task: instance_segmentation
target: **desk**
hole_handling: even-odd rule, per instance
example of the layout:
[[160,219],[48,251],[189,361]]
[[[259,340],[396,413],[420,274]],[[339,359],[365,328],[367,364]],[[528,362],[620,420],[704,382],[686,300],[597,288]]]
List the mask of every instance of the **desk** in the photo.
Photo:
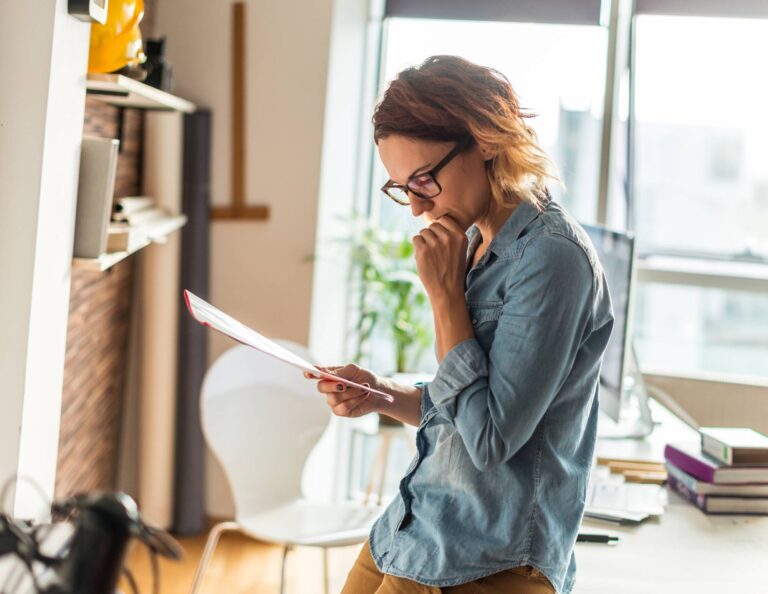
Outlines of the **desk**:
[[[706,515],[671,491],[666,513],[658,519],[648,521],[636,527],[617,527],[585,518],[583,532],[604,531],[620,535],[621,541],[617,546],[583,543],[576,544],[577,578],[573,594],[768,594],[768,517],[750,516],[718,516]],[[597,449],[598,455],[663,460],[663,446],[669,441],[698,441],[697,433],[661,406],[652,401],[654,418],[662,422],[646,440],[599,440]]]

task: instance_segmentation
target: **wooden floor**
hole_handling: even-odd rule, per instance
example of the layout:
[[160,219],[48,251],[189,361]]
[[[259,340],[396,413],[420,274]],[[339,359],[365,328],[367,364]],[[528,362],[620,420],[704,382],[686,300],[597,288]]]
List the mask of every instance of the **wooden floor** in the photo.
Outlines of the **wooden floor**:
[[[252,540],[237,533],[226,533],[222,536],[198,594],[278,594],[282,551],[281,547]],[[194,577],[205,543],[206,535],[178,539],[185,551],[185,557],[179,562],[160,559],[160,585],[159,594],[189,594]],[[323,594],[322,550],[318,548],[301,547],[295,549],[289,554],[287,563],[286,594]],[[342,547],[329,550],[330,594],[336,594],[341,590],[348,572],[356,559],[362,544],[349,547]],[[135,576],[141,594],[152,594],[152,575],[148,550],[142,545],[135,542],[128,556],[127,566]],[[119,585],[123,594],[131,594],[131,588],[124,579]]]

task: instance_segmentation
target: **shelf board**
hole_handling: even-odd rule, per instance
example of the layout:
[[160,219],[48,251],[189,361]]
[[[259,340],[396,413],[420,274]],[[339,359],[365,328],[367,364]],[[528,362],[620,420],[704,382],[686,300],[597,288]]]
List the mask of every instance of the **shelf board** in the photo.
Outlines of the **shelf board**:
[[90,73],[87,78],[86,87],[89,94],[97,95],[100,100],[116,106],[155,110],[167,110],[191,113],[197,110],[194,103],[125,76],[116,74],[100,74]]
[[118,263],[131,255],[153,243],[162,243],[166,235],[178,230],[186,224],[187,220],[186,215],[178,215],[151,222],[143,227],[146,237],[135,248],[130,251],[125,251],[102,254],[99,258],[73,258],[73,268],[95,272],[104,271]]

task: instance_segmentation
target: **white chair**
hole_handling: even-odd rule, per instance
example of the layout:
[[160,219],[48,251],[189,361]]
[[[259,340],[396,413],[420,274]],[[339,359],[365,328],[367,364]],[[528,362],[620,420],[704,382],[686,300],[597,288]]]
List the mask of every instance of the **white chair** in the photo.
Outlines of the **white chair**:
[[[201,413],[203,432],[209,448],[222,465],[230,485],[235,505],[235,520],[218,524],[211,530],[192,588],[192,594],[196,594],[221,534],[226,531],[239,531],[253,538],[283,545],[280,592],[284,593],[287,553],[295,546],[314,546],[323,548],[324,590],[328,592],[328,548],[364,542],[380,509],[350,502],[330,503],[314,502],[303,496],[301,484],[302,471],[307,458],[327,427],[331,413],[323,397],[316,391],[314,383],[305,379],[299,370],[246,346],[237,345],[216,360],[207,373],[201,391]],[[285,348],[310,361],[306,348],[288,341],[276,341]]]

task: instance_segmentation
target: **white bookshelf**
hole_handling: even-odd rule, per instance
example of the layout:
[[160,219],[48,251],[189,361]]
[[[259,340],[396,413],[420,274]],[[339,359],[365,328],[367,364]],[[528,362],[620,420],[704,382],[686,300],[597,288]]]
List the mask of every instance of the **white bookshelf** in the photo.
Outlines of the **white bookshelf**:
[[196,111],[196,105],[189,101],[122,75],[112,74],[100,74],[91,73],[87,76],[86,87],[89,94],[98,96],[100,100],[112,105],[123,107],[157,110],[169,110],[190,113]]
[[153,243],[163,243],[167,235],[180,229],[187,223],[187,215],[176,215],[153,220],[131,231],[142,235],[134,248],[129,251],[106,253],[97,258],[73,258],[73,268],[97,272],[106,270],[133,254]]

